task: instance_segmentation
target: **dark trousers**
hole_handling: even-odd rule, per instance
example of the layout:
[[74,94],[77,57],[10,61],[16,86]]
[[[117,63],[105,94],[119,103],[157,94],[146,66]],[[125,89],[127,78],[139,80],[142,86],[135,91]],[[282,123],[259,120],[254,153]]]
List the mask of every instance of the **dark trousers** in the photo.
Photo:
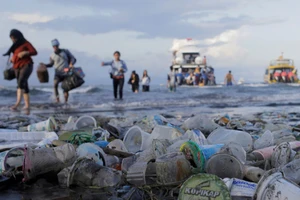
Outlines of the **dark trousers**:
[[149,92],[150,90],[150,86],[144,85],[143,86],[143,92]]
[[118,78],[113,78],[113,87],[115,100],[117,97],[117,93],[119,88],[119,98],[122,99],[123,97],[123,90],[124,82],[124,78],[116,79]]
[[132,92],[139,91],[139,85],[137,84],[132,84]]
[[33,70],[33,64],[28,64],[16,69],[14,69],[16,78],[17,80],[18,88],[24,90],[25,95],[26,94],[29,93],[28,80]]
[[[54,89],[55,97],[58,98],[59,98],[59,94],[58,89],[59,83],[64,81],[65,77],[64,75],[56,74],[55,73],[54,80]],[[65,91],[64,92],[65,94]]]

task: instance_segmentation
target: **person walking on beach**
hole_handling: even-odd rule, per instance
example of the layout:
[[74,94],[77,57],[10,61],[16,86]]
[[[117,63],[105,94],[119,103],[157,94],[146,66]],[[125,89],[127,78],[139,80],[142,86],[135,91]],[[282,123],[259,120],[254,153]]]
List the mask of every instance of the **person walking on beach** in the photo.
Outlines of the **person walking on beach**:
[[139,81],[140,83],[139,75],[134,71],[133,70],[130,78],[128,82],[128,84],[131,84],[132,86],[132,92],[137,93],[138,93],[139,89]]
[[176,74],[173,69],[173,66],[170,66],[170,73],[168,75],[168,81],[167,85],[168,87],[170,92],[176,92],[176,87],[177,79]]
[[29,115],[30,105],[30,100],[29,91],[28,80],[33,70],[33,61],[31,57],[37,55],[37,51],[36,50],[31,43],[26,40],[23,35],[19,30],[13,29],[12,29],[10,33],[10,37],[13,43],[11,47],[9,49],[3,56],[10,56],[11,53],[13,53],[11,60],[17,81],[17,98],[16,102],[11,108],[12,111],[17,111],[20,104],[23,96],[25,105],[23,108]]
[[[64,81],[67,76],[66,75],[66,74],[69,70],[69,68],[72,68],[76,62],[76,58],[72,55],[70,51],[66,49],[62,49],[61,50],[59,40],[55,39],[51,41],[52,46],[54,50],[50,57],[50,63],[46,64],[40,63],[48,68],[53,67],[53,65],[55,69],[54,82],[54,92],[56,100],[56,103],[60,103],[60,101],[58,89],[59,83]],[[64,97],[65,103],[68,103],[69,93],[68,91],[64,91]]]
[[233,84],[233,80],[236,84],[236,82],[230,70],[227,75],[225,77],[224,83],[228,86],[232,86]]
[[142,80],[141,79],[142,85],[142,89],[143,87],[142,91],[145,92],[149,92],[150,90],[150,85],[151,79],[148,75],[147,70],[144,70]]
[[113,53],[114,57],[114,60],[109,62],[102,62],[102,66],[111,66],[111,70],[110,75],[113,80],[113,87],[115,100],[117,100],[117,94],[119,88],[119,97],[121,101],[123,98],[123,88],[125,79],[124,75],[127,71],[127,67],[124,61],[120,59],[121,54],[119,53],[121,52],[117,51]]

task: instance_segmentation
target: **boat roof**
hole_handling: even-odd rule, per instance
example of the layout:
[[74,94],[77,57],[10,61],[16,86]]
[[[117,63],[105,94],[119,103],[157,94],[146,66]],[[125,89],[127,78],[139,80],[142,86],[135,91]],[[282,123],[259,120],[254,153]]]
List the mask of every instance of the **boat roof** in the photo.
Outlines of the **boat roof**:
[[181,48],[176,52],[178,53],[199,53],[200,55],[200,48],[194,45],[189,45],[191,46],[185,46]]
[[295,67],[293,66],[288,65],[284,65],[280,66],[281,65],[278,65],[274,66],[269,66],[268,69],[295,69]]

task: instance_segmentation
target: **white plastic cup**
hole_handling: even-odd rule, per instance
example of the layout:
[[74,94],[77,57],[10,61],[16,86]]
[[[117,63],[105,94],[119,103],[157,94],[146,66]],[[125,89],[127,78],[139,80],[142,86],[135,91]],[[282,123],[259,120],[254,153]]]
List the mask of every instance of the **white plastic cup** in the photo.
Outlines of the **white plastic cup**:
[[83,115],[85,116],[81,116],[80,119],[79,117],[75,124],[75,129],[80,129],[88,127],[92,127],[95,128],[97,127],[97,123],[95,119],[95,118],[92,117],[87,115]]
[[269,171],[260,181],[257,186],[256,193],[256,199],[259,200],[271,200],[275,199],[282,200],[294,200],[299,199],[300,195],[300,187],[294,183],[288,180],[283,177],[282,173],[278,172],[272,174],[272,171]]
[[251,135],[248,133],[243,131],[231,130],[223,128],[219,128],[215,130],[207,137],[208,144],[227,144],[233,142],[239,144],[244,148],[246,152],[250,152],[252,150],[253,142]]
[[44,121],[33,124],[27,126],[27,130],[28,132],[39,131],[53,131],[57,130],[57,126],[58,128],[56,121],[53,117],[48,118],[50,119]]
[[134,126],[130,128],[125,135],[125,136],[123,140],[125,146],[129,152],[135,153],[139,151],[142,151],[150,147],[152,147],[151,146],[153,139],[154,138],[151,138],[150,134],[141,130],[138,126]]
[[177,129],[170,127],[166,126],[156,125],[151,134],[151,138],[154,139],[164,139],[173,140],[182,136],[182,133],[177,130]]

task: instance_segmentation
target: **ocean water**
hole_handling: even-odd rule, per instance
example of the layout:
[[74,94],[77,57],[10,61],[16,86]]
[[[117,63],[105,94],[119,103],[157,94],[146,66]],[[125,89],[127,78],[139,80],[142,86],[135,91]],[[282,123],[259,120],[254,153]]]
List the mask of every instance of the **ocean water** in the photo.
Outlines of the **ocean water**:
[[[42,113],[46,114],[59,111],[83,113],[104,113],[112,115],[125,115],[131,112],[145,114],[152,112],[157,113],[167,113],[171,112],[184,113],[223,112],[238,111],[242,112],[251,111],[259,112],[263,110],[277,109],[286,110],[297,110],[300,104],[299,97],[300,85],[296,84],[286,84],[271,85],[256,83],[258,84],[247,84],[228,87],[222,85],[202,87],[194,87],[186,86],[178,87],[176,92],[169,92],[165,86],[151,86],[150,92],[145,93],[141,92],[137,94],[132,93],[129,85],[125,85],[124,90],[124,101],[114,101],[112,89],[112,85],[87,86],[83,86],[70,92],[69,107],[62,104],[55,104],[53,96],[53,88],[48,86],[44,87],[39,86],[31,88],[31,103],[32,107],[31,114]],[[15,102],[16,94],[15,95],[16,88],[9,87],[0,89],[0,107],[1,113],[10,113],[9,107]],[[61,101],[63,99],[61,91]]]

